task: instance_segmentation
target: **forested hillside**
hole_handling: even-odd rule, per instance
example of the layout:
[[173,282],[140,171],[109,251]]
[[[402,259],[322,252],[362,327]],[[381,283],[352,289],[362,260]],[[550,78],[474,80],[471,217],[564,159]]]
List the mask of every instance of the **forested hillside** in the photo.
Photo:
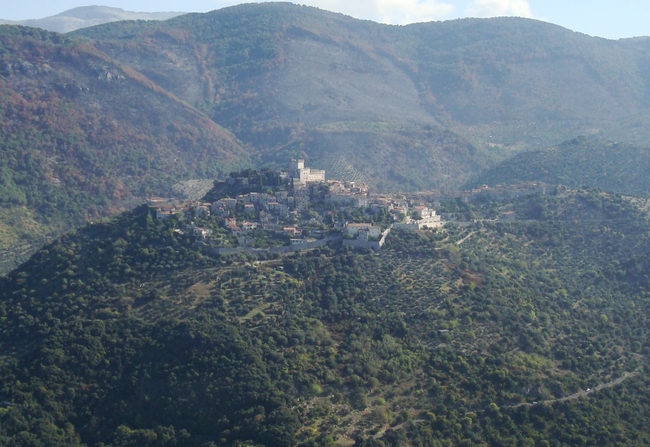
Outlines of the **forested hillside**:
[[459,188],[496,163],[521,151],[552,146],[584,134],[642,146],[648,141],[648,42],[642,39],[614,41],[589,37],[551,24],[516,18],[454,20],[397,27],[378,24],[287,2],[238,5],[204,14],[188,14],[162,22],[126,21],[89,28],[64,36],[16,26],[0,27],[0,89],[3,96],[0,187],[0,271],[6,271],[27,258],[40,243],[78,224],[132,205],[148,194],[165,195],[176,180],[212,179],[234,167],[284,166],[290,158],[305,157],[310,166],[326,170],[329,179],[366,181],[375,191]]
[[[260,151],[304,141],[303,131],[326,126],[354,123],[350,137],[372,123],[405,123],[415,127],[438,126],[446,127],[501,156],[521,149],[547,147],[584,134],[637,143],[648,141],[647,43],[641,40],[610,41],[581,34],[547,23],[518,18],[468,19],[397,26],[382,25],[312,8],[285,3],[239,5],[203,14],[190,14],[161,23],[119,23],[81,30],[74,35],[89,37],[94,45],[116,58],[131,65],[166,88],[194,104],[201,104],[214,118],[244,139],[253,142]],[[405,145],[391,144],[394,153],[408,152],[410,146],[422,144],[421,132],[410,129],[411,142]],[[333,145],[329,151],[331,157],[350,157],[350,151]],[[304,150],[310,156],[323,155],[307,146]],[[414,165],[427,158],[414,154]],[[363,149],[364,156],[373,157],[371,149]],[[434,174],[431,186],[441,183]],[[462,178],[463,169],[451,171]],[[441,153],[435,150],[430,155],[435,158]]]
[[[644,445],[650,442],[647,414],[650,409],[647,373],[650,228],[642,213],[622,197],[582,190],[561,196],[534,196],[510,203],[526,222],[481,224],[467,228],[451,224],[439,231],[393,232],[380,253],[329,248],[267,259],[206,257],[197,250],[192,237],[174,233],[174,219],[159,223],[144,206],[106,223],[96,223],[47,245],[28,262],[0,282],[1,350],[0,440],[3,445],[94,446],[318,446],[344,443],[364,446],[503,445]],[[474,205],[477,211],[496,205],[488,202]]]
[[586,186],[638,196],[650,196],[650,148],[583,137],[566,142],[552,148],[521,153],[499,164],[481,175],[478,179],[471,182],[468,186],[475,186],[485,184],[492,186],[500,184],[504,185],[535,181],[556,185],[566,185],[572,187]]
[[316,9],[288,4],[256,4],[224,9],[205,14],[190,14],[157,26],[151,23],[124,22],[81,30],[73,35],[91,38],[90,44],[136,69],[163,87],[208,113],[217,122],[229,129],[242,140],[254,146],[262,164],[281,166],[292,157],[300,156],[327,170],[329,178],[365,181],[380,189],[416,189],[456,185],[489,162],[490,156],[463,137],[443,129],[425,107],[415,82],[392,55],[383,54],[389,48],[377,48],[369,39],[387,40],[383,26]]
[[34,252],[29,248],[45,239],[89,220],[108,215],[142,202],[147,195],[167,193],[176,180],[195,177],[213,178],[249,162],[249,153],[233,135],[217,125],[202,113],[157,86],[132,69],[112,60],[92,47],[64,36],[30,28],[2,26],[0,32],[0,200],[0,273],[16,265],[18,248],[24,246],[26,256]]

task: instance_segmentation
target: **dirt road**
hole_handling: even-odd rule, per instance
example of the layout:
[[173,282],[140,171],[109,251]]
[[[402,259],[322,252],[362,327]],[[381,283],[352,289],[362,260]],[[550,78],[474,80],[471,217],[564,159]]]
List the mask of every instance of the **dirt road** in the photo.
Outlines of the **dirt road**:
[[515,408],[523,406],[531,406],[539,404],[550,404],[558,402],[564,402],[570,400],[574,400],[600,390],[618,385],[626,380],[639,374],[642,368],[640,367],[633,372],[627,372],[617,379],[607,383],[598,385],[592,389],[583,390],[581,391],[565,397],[557,399],[553,399],[530,403],[522,403],[510,407]]

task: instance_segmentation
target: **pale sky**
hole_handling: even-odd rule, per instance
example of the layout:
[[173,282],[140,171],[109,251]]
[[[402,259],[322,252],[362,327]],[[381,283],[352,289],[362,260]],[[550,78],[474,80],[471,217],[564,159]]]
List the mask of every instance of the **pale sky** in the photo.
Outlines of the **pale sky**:
[[[300,3],[346,14],[357,18],[392,24],[398,24],[469,17],[517,16],[534,18],[557,24],[590,35],[615,39],[626,37],[650,36],[650,0],[422,0],[301,0]],[[71,0],[0,0],[0,19],[14,20],[35,19],[57,14],[74,7],[98,4],[120,8],[131,11],[151,12],[166,11],[205,12],[242,2],[223,0],[107,0]]]

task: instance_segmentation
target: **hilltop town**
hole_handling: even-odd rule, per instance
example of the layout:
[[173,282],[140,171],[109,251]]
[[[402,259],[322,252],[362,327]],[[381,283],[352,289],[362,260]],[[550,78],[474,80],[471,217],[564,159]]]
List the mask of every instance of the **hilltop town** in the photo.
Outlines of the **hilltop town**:
[[[306,167],[304,159],[291,160],[287,170],[246,170],[232,173],[226,181],[216,182],[214,188],[204,197],[204,201],[182,201],[170,199],[149,199],[149,205],[158,220],[174,219],[178,223],[173,230],[180,235],[193,234],[204,248],[220,254],[226,254],[244,251],[253,252],[265,251],[284,252],[317,247],[333,242],[340,242],[346,245],[380,250],[392,228],[407,230],[437,229],[459,217],[449,212],[438,213],[445,200],[468,202],[486,198],[500,200],[534,194],[544,194],[552,187],[542,184],[529,184],[512,187],[483,187],[462,193],[423,192],[412,194],[372,194],[365,183],[333,180],[326,180],[324,170]],[[516,219],[515,211],[505,209],[493,220],[512,221]]]

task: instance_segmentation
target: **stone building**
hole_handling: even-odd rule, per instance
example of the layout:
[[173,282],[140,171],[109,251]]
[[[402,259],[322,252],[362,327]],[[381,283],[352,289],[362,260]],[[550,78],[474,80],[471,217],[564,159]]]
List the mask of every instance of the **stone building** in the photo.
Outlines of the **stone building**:
[[304,159],[292,159],[289,168],[289,173],[295,184],[299,184],[304,185],[311,182],[320,182],[325,181],[325,170],[313,169],[305,166]]

